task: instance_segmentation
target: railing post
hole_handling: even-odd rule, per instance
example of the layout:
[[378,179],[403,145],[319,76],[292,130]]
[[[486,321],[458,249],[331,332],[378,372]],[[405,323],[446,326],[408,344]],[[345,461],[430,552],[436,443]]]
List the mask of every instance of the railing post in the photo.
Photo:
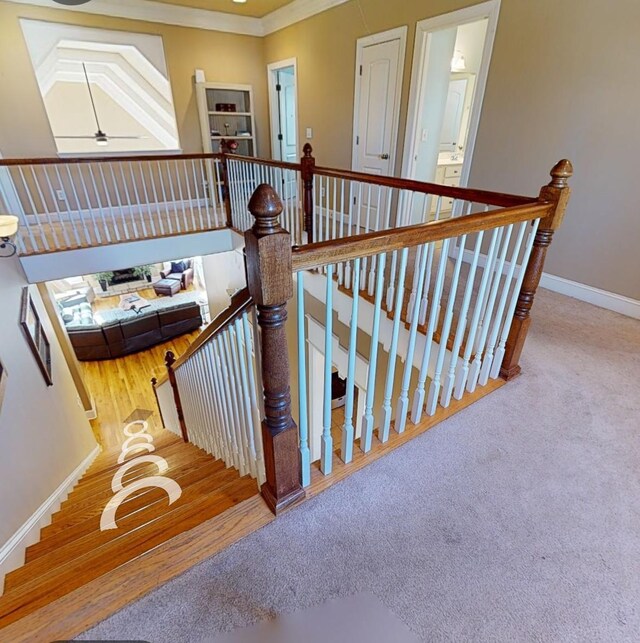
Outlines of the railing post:
[[552,180],[540,190],[539,200],[553,203],[554,207],[551,213],[540,221],[514,313],[514,317],[505,348],[505,354],[500,372],[501,377],[509,381],[521,372],[519,362],[530,324],[530,313],[543,271],[546,254],[554,233],[558,229],[562,222],[570,194],[568,179],[574,174],[571,162],[567,160],[560,160],[550,172]]
[[173,365],[176,361],[175,355],[172,351],[168,351],[165,356],[165,363],[167,367],[169,381],[172,387],[174,400],[177,412],[178,419],[181,432],[184,442],[189,442],[188,432],[184,418],[183,410]]
[[237,143],[234,148],[229,141],[223,140],[220,141],[221,159],[221,165],[223,185],[222,193],[223,197],[226,216],[227,227],[233,227],[232,212],[232,206],[230,196],[230,183],[227,160],[229,155],[232,155],[235,149],[237,149]]
[[157,406],[160,417],[162,427],[165,428],[164,420],[161,407],[158,396],[157,389],[157,385],[158,381],[156,377],[151,378],[151,383],[155,398],[156,402],[156,406]]
[[257,306],[261,348],[265,414],[262,424],[262,430],[266,480],[261,489],[264,499],[273,512],[277,513],[305,495],[301,483],[301,468],[298,446],[298,430],[291,413],[289,356],[285,326],[287,315],[286,303],[293,295],[292,260],[290,234],[279,225],[279,217],[283,209],[282,202],[271,186],[260,184],[247,205],[255,220],[254,226],[245,233],[247,273],[249,291]]
[[315,165],[315,160],[312,154],[312,147],[309,143],[305,143],[303,150],[304,155],[301,159],[301,176],[303,184],[303,201],[304,223],[304,229],[307,233],[307,243],[313,242],[313,180]]

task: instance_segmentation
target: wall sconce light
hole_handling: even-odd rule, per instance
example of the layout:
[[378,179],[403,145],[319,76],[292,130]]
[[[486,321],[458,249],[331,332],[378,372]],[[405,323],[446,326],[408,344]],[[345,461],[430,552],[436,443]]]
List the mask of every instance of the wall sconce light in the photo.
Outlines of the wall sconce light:
[[462,72],[466,70],[466,62],[464,56],[460,50],[456,50],[453,57],[451,61],[451,72]]
[[11,240],[13,236],[17,233],[19,221],[18,217],[11,215],[0,215],[0,257],[10,257],[16,254],[17,249],[15,244]]

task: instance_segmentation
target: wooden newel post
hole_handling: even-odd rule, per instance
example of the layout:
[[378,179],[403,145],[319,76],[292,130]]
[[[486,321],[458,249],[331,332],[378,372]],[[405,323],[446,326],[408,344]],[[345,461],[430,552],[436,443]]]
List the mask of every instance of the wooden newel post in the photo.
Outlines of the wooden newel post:
[[176,357],[172,351],[168,351],[165,356],[165,363],[167,367],[169,381],[171,385],[180,428],[183,439],[185,442],[189,442],[187,429],[184,417],[182,405],[176,379],[175,372],[173,366],[176,361]]
[[303,184],[303,200],[304,222],[304,229],[307,233],[307,243],[313,242],[313,181],[315,166],[315,160],[312,154],[312,146],[307,142],[302,150],[304,155],[301,159],[301,176]]
[[546,254],[554,233],[562,223],[570,194],[568,179],[574,174],[571,162],[567,160],[560,160],[550,172],[552,178],[551,182],[540,190],[539,201],[551,202],[554,206],[549,215],[540,221],[514,313],[514,317],[505,348],[505,354],[500,373],[503,378],[508,380],[517,376],[521,370],[519,362],[531,320],[530,313],[543,271]]
[[221,159],[221,178],[223,183],[222,192],[226,216],[227,227],[233,227],[232,214],[232,209],[230,195],[230,182],[228,166],[228,156],[233,154],[237,148],[237,144],[234,140],[230,142],[223,139],[220,141]]
[[262,422],[262,431],[266,478],[261,490],[264,499],[275,514],[304,496],[304,491],[301,484],[301,466],[299,457],[298,430],[291,413],[289,356],[285,327],[287,316],[286,302],[293,296],[292,257],[290,234],[280,226],[278,219],[283,209],[282,202],[271,186],[260,184],[249,201],[248,207],[255,219],[253,228],[245,232],[247,273],[249,291],[257,307],[261,339],[262,370],[264,390],[265,417]]

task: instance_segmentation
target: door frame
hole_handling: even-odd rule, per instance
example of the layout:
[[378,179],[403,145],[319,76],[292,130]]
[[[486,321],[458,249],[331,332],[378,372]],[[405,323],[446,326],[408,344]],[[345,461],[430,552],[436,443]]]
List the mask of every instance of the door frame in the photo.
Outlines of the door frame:
[[351,169],[355,170],[357,155],[357,149],[356,138],[359,126],[360,93],[359,70],[362,63],[363,51],[365,47],[397,39],[400,40],[394,110],[392,121],[392,127],[389,165],[392,175],[395,174],[402,91],[404,74],[408,26],[403,26],[358,39],[356,45],[355,79],[352,142],[352,152]]
[[291,58],[271,63],[267,65],[267,78],[269,109],[270,132],[271,140],[271,159],[280,160],[280,148],[277,137],[279,130],[278,96],[272,81],[274,73],[281,69],[292,67],[294,68],[294,81],[296,108],[295,111],[296,155],[300,158],[300,150],[299,145],[300,137],[298,115],[299,110],[298,91],[297,58]]
[[423,93],[425,82],[424,74],[428,64],[428,49],[430,33],[436,31],[488,18],[484,49],[480,67],[475,84],[475,95],[469,120],[469,128],[466,140],[463,165],[460,177],[460,186],[467,186],[482,108],[501,4],[501,0],[489,0],[463,9],[419,21],[416,25],[410,89],[405,133],[402,172],[402,178],[411,178],[415,167],[415,149],[418,125],[423,105]]

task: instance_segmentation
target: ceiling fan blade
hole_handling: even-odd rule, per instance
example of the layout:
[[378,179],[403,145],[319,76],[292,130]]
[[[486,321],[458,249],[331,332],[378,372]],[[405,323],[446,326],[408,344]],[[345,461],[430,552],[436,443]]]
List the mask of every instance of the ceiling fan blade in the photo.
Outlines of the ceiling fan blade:
[[95,135],[79,136],[68,136],[61,135],[57,136],[54,136],[54,138],[59,139],[87,139],[91,140],[95,139]]
[[108,139],[144,139],[149,138],[146,136],[115,136],[107,135]]

